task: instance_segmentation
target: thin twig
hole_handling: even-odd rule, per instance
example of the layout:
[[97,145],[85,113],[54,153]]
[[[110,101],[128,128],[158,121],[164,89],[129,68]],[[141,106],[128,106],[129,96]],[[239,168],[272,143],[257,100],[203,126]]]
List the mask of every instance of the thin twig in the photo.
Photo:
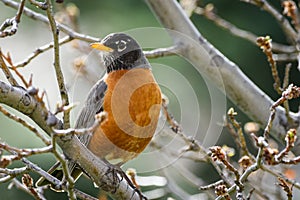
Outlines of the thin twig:
[[[56,23],[58,28],[63,32],[70,36],[72,38],[77,39],[88,42],[92,42],[101,41],[99,40],[101,39],[94,37],[79,33],[73,30],[67,26],[60,23]],[[27,16],[35,20],[38,20],[48,25],[50,25],[50,23],[47,17],[30,9],[25,7],[23,13]],[[10,0],[0,0],[1,1],[6,5],[15,9],[18,9],[20,4],[14,1]]]
[[[289,75],[292,64],[290,63],[286,65],[285,70],[285,74],[284,76],[282,88],[285,89],[288,87],[289,83]],[[285,109],[286,115],[288,122],[292,123],[292,120],[289,114],[290,112],[289,104],[288,101],[285,101],[283,104]]]
[[[15,68],[24,67],[28,64],[35,58],[42,53],[47,52],[45,51],[49,50],[53,48],[53,42],[50,43],[45,45],[44,45],[38,48],[31,53],[27,58],[20,62],[15,64],[14,65]],[[59,45],[62,46],[62,45],[67,43],[73,40],[73,38],[69,36],[65,36],[59,40]]]
[[23,174],[22,178],[21,181],[22,179],[22,184],[27,188],[32,196],[37,200],[46,200],[44,196],[35,188],[34,187],[33,181],[32,177],[28,174]]
[[266,0],[241,0],[247,3],[250,3],[264,10],[270,14],[278,21],[286,35],[293,40],[293,41],[295,44],[298,38],[298,35],[289,22],[283,15],[279,12]]
[[[255,171],[257,171],[260,167],[262,163],[263,144],[259,149],[255,161],[256,159],[256,162],[245,170],[245,171],[240,177],[239,181],[240,183],[244,183],[249,176],[251,174]],[[227,191],[229,194],[233,192],[237,189],[237,184],[233,184]],[[219,197],[215,199],[218,200],[219,200],[223,197]]]
[[[64,81],[64,77],[61,69],[60,62],[60,54],[59,47],[60,49],[59,42],[59,29],[53,16],[53,13],[51,0],[46,0],[48,6],[46,11],[51,29],[53,38],[54,50],[54,67],[55,69],[57,82],[61,97],[62,104],[66,105],[67,107],[69,104],[69,99],[66,87]],[[65,129],[70,127],[70,111],[66,110],[63,115],[64,127]]]
[[269,137],[270,132],[272,125],[272,123],[275,117],[275,112],[277,111],[273,108],[271,108],[271,112],[269,116],[266,128],[264,130],[264,137],[267,138]]
[[1,149],[5,150],[9,152],[14,155],[8,157],[12,160],[20,160],[25,157],[27,157],[38,154],[49,153],[53,151],[52,145],[46,146],[47,147],[38,148],[20,149],[15,147],[9,146],[10,145],[4,143],[0,143],[0,149]]
[[68,194],[68,195],[71,200],[75,200],[76,198],[76,196],[74,192],[74,179],[73,179],[69,170],[67,162],[64,156],[62,155],[57,151],[56,138],[55,134],[53,134],[52,137],[53,153],[58,161],[61,163],[62,168],[64,175],[64,180],[65,180],[67,184],[66,183],[66,187]]
[[288,200],[292,200],[293,194],[292,196],[293,186],[294,185],[290,186],[289,186],[285,180],[279,177],[278,176],[278,181],[279,181],[278,185],[286,192],[287,198]]
[[19,180],[18,180],[15,178],[14,178],[8,187],[9,189],[13,187],[14,186],[18,189],[23,191],[32,196],[37,200],[46,200],[46,198],[40,193],[33,194],[25,185],[19,182]]
[[3,58],[3,55],[1,49],[0,50],[0,62],[1,68],[7,79],[11,85],[15,86],[19,86],[19,85],[11,73],[5,62]]
[[20,155],[20,159],[26,155],[31,155],[38,154],[42,151],[42,153],[47,153],[51,151],[52,151],[52,146],[50,149],[47,147],[43,147],[46,149],[40,150],[42,149],[32,149],[34,148],[28,149],[21,149],[14,147],[11,146],[5,143],[1,142],[0,143],[0,148],[9,152],[17,156],[18,156],[18,154]]
[[28,172],[30,170],[26,167],[22,167],[20,168],[9,169],[7,168],[0,168],[0,173],[3,173],[12,177],[16,177],[18,175],[23,174]]
[[[279,105],[280,105],[285,101],[289,99],[296,98],[300,97],[300,88],[295,86],[291,85],[282,93],[282,97],[277,100],[271,107],[270,112],[270,114],[266,128],[265,128],[263,137],[258,137],[258,138],[253,134],[250,135],[255,139],[257,144],[255,144],[259,147],[257,155],[255,161],[256,162],[249,167],[245,170],[245,171],[240,177],[238,181],[227,190],[228,194],[238,189],[240,189],[239,184],[240,184],[244,183],[251,173],[258,170],[262,165],[262,160],[264,152],[264,149],[269,145],[266,141],[269,135],[275,115],[276,109]],[[286,149],[281,152],[283,152],[280,157],[283,157],[286,151],[289,151],[292,145],[291,143]],[[291,160],[290,162],[286,161],[288,165],[294,163],[299,160],[300,162],[300,158],[299,156],[298,160]],[[221,196],[216,199],[221,199]]]
[[249,152],[247,147],[246,142],[242,128],[238,121],[235,118],[235,117],[237,114],[234,110],[233,108],[230,108],[227,113],[228,116],[231,123],[237,130],[236,133],[237,131],[238,140],[242,151],[242,155],[241,156],[245,155],[249,156]]
[[273,120],[274,120],[276,110],[276,106],[277,107],[286,101],[294,98],[298,98],[300,95],[300,87],[295,86],[292,84],[290,84],[282,94],[282,95],[277,101],[273,103],[270,109],[271,111],[268,121],[267,125],[264,132],[264,136],[269,135],[272,125]]
[[[168,100],[164,98],[162,98],[162,109],[166,118],[166,119],[169,124],[172,131],[178,134],[182,134],[183,131],[181,126],[180,125],[175,119],[172,114],[168,111],[168,104],[167,102]],[[185,141],[187,142],[191,142],[191,140],[187,140],[189,141]],[[187,138],[183,137],[181,138],[185,139]]]
[[[0,29],[0,37],[12,36],[13,35],[17,32],[18,28],[18,23],[19,25],[20,21],[23,11],[25,3],[25,0],[21,0],[20,5],[19,3],[18,10],[16,16],[10,19],[7,19],[1,24]],[[8,27],[12,27],[10,29],[6,30],[4,30],[8,28]]]
[[21,0],[17,13],[15,19],[17,23],[20,23],[22,14],[24,9],[25,4],[25,0]]
[[272,168],[269,166],[264,164],[264,165],[261,166],[261,169],[266,172],[274,176],[274,177],[278,177],[282,178],[287,182],[295,187],[300,190],[300,183],[294,180],[289,179],[287,178],[279,172],[277,172],[274,168],[273,166]]
[[298,11],[299,13],[297,6],[295,2],[291,0],[284,0],[283,2],[282,0],[282,5],[283,9],[284,9],[282,13],[287,16],[291,18],[291,22],[294,27],[299,34],[300,29],[299,22],[299,18]]
[[[286,142],[285,148],[276,155],[275,156],[275,162],[278,162],[279,163],[283,161],[284,156],[288,154],[294,146],[295,141],[297,138],[296,129],[291,129],[287,132],[285,140]],[[293,159],[289,159],[291,160],[295,162],[295,158]],[[297,156],[296,159],[297,161]]]
[[14,71],[19,78],[20,78],[22,82],[25,87],[26,88],[27,88],[31,85],[30,80],[28,83],[26,80],[23,75],[19,72],[17,68],[15,67],[14,66],[12,62],[12,60],[9,53],[7,53],[7,56],[6,56],[2,54],[2,56],[8,63],[11,67],[9,68]]
[[217,185],[224,184],[224,181],[222,180],[220,180],[218,181],[205,186],[202,186],[198,189],[202,190],[205,190],[214,189]]
[[21,124],[25,127],[31,131],[39,138],[45,143],[43,144],[50,145],[51,143],[49,139],[48,139],[33,126],[21,118],[15,115],[14,115],[10,112],[5,109],[0,105],[0,112],[1,112],[6,116],[11,119]]
[[96,198],[79,190],[75,188],[74,191],[74,192],[78,198],[79,197],[80,199],[87,200],[98,200],[98,198]]
[[[217,15],[214,11],[213,7],[210,6],[213,4],[210,4],[204,8],[198,7],[194,10],[195,13],[199,15],[203,16],[215,23],[218,26],[228,31],[233,35],[240,38],[244,39],[254,44],[256,44],[256,40],[258,36],[248,31],[241,29],[237,27],[233,24]],[[273,42],[273,49],[275,52],[290,53],[296,52],[296,48],[294,46],[290,46],[277,43]]]
[[[289,61],[294,61],[298,59],[298,53],[280,53],[276,54],[273,54],[273,58],[276,62]],[[275,52],[275,46],[272,47],[274,47],[273,49]]]
[[211,150],[211,156],[213,161],[216,162],[217,160],[221,162],[227,169],[235,175],[235,181],[234,181],[237,189],[240,194],[243,191],[244,187],[243,188],[243,183],[240,178],[241,176],[239,173],[238,169],[237,169],[229,162],[227,158],[226,153],[220,146],[214,146],[209,148],[210,152]]
[[22,158],[22,162],[30,169],[41,176],[42,176],[50,182],[55,185],[61,185],[61,181],[57,179],[58,178],[52,176],[48,173],[42,169],[38,166],[27,159],[26,158]]
[[182,139],[188,146],[189,147],[185,149],[185,152],[192,151],[202,153],[200,154],[205,155],[205,159],[210,163],[211,163],[218,173],[223,180],[227,185],[229,182],[224,174],[217,164],[212,159],[208,154],[207,150],[201,145],[199,141],[191,137],[189,137],[186,135],[181,127],[181,125],[174,119],[173,115],[169,112],[167,104],[167,99],[163,98],[162,103],[162,108],[167,121],[168,122],[173,133],[174,133]]
[[164,48],[160,48],[149,51],[144,51],[145,56],[149,59],[154,58],[156,58],[168,56],[176,55],[179,50],[178,46],[172,46],[170,47]]
[[35,6],[43,10],[47,10],[49,5],[45,2],[41,2],[34,0],[29,0],[30,3]]
[[256,41],[258,46],[261,48],[267,57],[269,64],[271,68],[272,75],[274,80],[274,88],[276,92],[280,95],[281,95],[282,90],[281,86],[281,82],[278,74],[277,65],[276,61],[273,59],[272,46],[272,39],[268,36],[264,36],[266,37],[258,37]]
[[64,130],[57,129],[53,129],[53,131],[56,137],[60,137],[74,135],[80,136],[79,135],[89,134],[95,131],[95,129],[101,125],[107,118],[107,113],[104,111],[95,115],[95,119],[94,123],[91,127],[85,128],[75,129],[71,128]]
[[284,76],[282,88],[285,89],[288,87],[289,83],[289,78],[290,70],[292,66],[292,64],[290,63],[288,63],[285,68],[285,75]]

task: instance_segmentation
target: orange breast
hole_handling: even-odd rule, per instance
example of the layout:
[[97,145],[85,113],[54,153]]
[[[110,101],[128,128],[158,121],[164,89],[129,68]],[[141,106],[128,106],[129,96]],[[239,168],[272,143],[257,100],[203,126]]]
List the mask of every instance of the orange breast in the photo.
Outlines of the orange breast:
[[119,70],[109,73],[105,81],[108,86],[104,100],[103,109],[107,112],[108,116],[106,121],[102,123],[100,127],[96,130],[92,137],[88,147],[93,153],[100,157],[108,159],[120,159],[120,163],[124,163],[133,158],[138,154],[143,151],[152,138],[156,128],[159,116],[161,105],[161,91],[149,69],[137,68],[138,69],[124,70]]

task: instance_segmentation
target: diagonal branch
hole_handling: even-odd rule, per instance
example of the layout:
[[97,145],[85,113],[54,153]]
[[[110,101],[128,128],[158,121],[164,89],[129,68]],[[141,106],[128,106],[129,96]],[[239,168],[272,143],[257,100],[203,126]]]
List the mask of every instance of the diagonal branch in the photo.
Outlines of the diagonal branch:
[[0,68],[1,68],[3,72],[10,84],[15,85],[13,86],[17,86],[19,85],[18,83],[13,76],[10,71],[3,58],[3,55],[1,49],[0,50]]
[[290,38],[296,43],[298,38],[297,32],[295,31],[287,19],[279,12],[266,0],[241,0],[243,1],[254,5],[264,10],[274,17],[282,28],[286,35]]
[[[63,137],[57,138],[57,142],[62,149],[67,158],[74,160],[82,167],[92,180],[94,182],[102,189],[110,194],[114,199],[127,199],[138,200],[140,197],[136,190],[131,187],[125,179],[120,179],[116,173],[112,173],[112,169],[103,161],[90,152],[78,139],[72,135],[68,135]],[[52,128],[61,129],[63,126],[60,120],[46,109],[43,104],[39,102],[24,89],[20,87],[14,87],[4,82],[0,81],[0,102],[9,106],[28,116],[49,135],[53,134]],[[48,125],[49,121],[54,126],[52,127]]]
[[[49,50],[53,48],[53,42],[51,42],[47,44],[40,47],[36,49],[26,58],[22,61],[18,63],[14,64],[14,66],[15,68],[24,67],[31,62],[31,61],[42,53],[47,52],[45,51]],[[59,40],[59,45],[62,46],[62,45],[67,43],[73,40],[72,37],[68,36],[65,36]]]
[[[178,32],[182,34],[170,34],[175,44],[181,46],[181,50],[179,54],[186,58],[193,63],[194,67],[213,82],[230,99],[251,118],[259,123],[264,127],[268,121],[269,113],[269,109],[274,102],[239,69],[237,65],[232,62],[220,52],[202,36],[181,8],[177,1],[173,0],[147,0],[147,3],[164,27]],[[289,123],[286,117],[284,109],[278,106],[271,133],[276,138],[283,141],[287,130],[291,127],[297,127],[299,130],[299,117],[295,113],[289,112],[293,123]],[[295,153],[300,153],[300,148],[295,148]]]
[[[195,8],[194,12],[199,15],[202,15],[213,22],[218,26],[226,30],[233,35],[240,38],[247,40],[252,43],[256,45],[256,39],[259,37],[253,33],[239,28],[233,24],[226,20],[216,14],[213,10],[206,7],[204,8],[198,7],[196,8]],[[272,50],[276,52],[293,53],[297,51],[297,49],[293,46],[272,42]]]
[[[57,23],[57,26],[59,30],[60,30],[71,37],[72,38],[77,39],[88,42],[93,42],[98,41],[101,39],[82,34],[77,32],[73,30],[67,26],[60,23]],[[30,18],[38,20],[48,25],[50,25],[49,21],[47,17],[28,8],[26,7],[24,7],[23,14],[24,14]],[[1,1],[6,5],[15,9],[18,9],[20,4],[14,1],[10,0],[0,0]]]

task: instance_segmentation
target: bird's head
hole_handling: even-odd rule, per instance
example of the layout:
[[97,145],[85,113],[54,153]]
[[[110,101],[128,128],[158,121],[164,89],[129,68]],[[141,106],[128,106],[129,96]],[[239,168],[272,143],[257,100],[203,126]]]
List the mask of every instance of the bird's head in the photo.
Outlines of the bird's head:
[[148,63],[145,57],[139,44],[133,38],[126,34],[122,33],[112,33],[107,36],[99,43],[91,43],[91,47],[99,50],[104,52],[103,55],[104,62],[108,72],[115,70],[125,69],[129,69],[137,67],[146,67],[147,63]]

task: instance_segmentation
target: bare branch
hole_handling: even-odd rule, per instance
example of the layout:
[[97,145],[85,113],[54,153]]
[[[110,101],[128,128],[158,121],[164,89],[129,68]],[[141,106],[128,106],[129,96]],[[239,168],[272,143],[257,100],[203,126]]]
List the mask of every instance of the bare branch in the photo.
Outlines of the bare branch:
[[288,200],[292,200],[293,195],[292,192],[293,186],[289,186],[284,179],[280,178],[278,178],[279,183],[277,184],[282,187],[282,188],[286,193]]
[[285,72],[283,82],[282,88],[285,89],[287,88],[289,84],[290,70],[292,66],[292,64],[290,63],[288,64],[287,64],[285,68]]
[[4,143],[0,143],[0,148],[5,150],[11,153],[16,156],[11,157],[15,160],[19,160],[25,157],[26,157],[37,154],[47,153],[52,152],[53,148],[51,145],[45,147],[39,148],[38,148],[20,149],[15,147],[9,146],[10,145]]
[[298,59],[298,53],[281,53],[277,54],[273,54],[273,59],[278,62],[283,61],[294,61]]
[[264,37],[258,37],[256,41],[257,41],[257,45],[261,48],[266,55],[271,68],[272,75],[275,83],[274,84],[274,88],[276,92],[280,95],[282,91],[280,78],[279,77],[277,68],[277,64],[275,60],[273,59],[272,46],[272,39],[268,36]]
[[[25,0],[21,0],[21,4],[20,2],[16,16],[10,19],[6,19],[0,27],[0,37],[12,36],[13,35],[17,32],[18,28],[18,25],[20,21],[22,13],[23,13],[24,6],[25,4]],[[10,29],[6,30],[8,27],[12,27]]]
[[[202,72],[207,77],[237,105],[251,118],[255,121],[264,126],[269,116],[269,109],[274,102],[244,74],[235,64],[230,61],[207,41],[201,35],[196,28],[182,10],[176,0],[146,0],[164,27],[177,31],[186,36],[181,38],[177,35],[171,34],[176,44],[180,45],[181,49],[180,54],[191,61],[198,70]],[[288,126],[296,126],[299,117],[294,113],[290,112],[293,124],[289,124],[285,114],[285,110],[281,107],[278,107],[273,124],[272,133],[275,138],[284,138],[284,134]],[[300,148],[294,148],[294,151],[300,152]],[[225,86],[226,91],[223,90]]]
[[[69,99],[67,91],[64,80],[64,77],[61,69],[60,62],[60,53],[59,48],[60,50],[59,41],[59,28],[58,28],[55,20],[53,15],[52,6],[51,0],[46,0],[47,8],[46,10],[52,33],[53,37],[54,51],[54,67],[55,69],[57,82],[61,97],[61,103],[67,106],[69,105]],[[67,110],[63,113],[63,117],[64,127],[65,129],[70,127],[70,112],[71,111]]]
[[11,177],[16,177],[18,175],[23,174],[29,171],[27,167],[22,167],[20,168],[9,169],[7,168],[0,168],[0,173],[2,173],[10,176]]
[[98,198],[93,197],[75,188],[74,191],[77,197],[81,198],[79,199],[88,200],[98,200]]
[[77,199],[76,198],[74,191],[74,179],[73,179],[69,170],[66,158],[58,152],[56,142],[56,138],[57,138],[54,133],[52,136],[53,153],[58,161],[61,163],[62,168],[64,175],[64,179],[66,182],[66,190],[70,199],[73,200]]
[[[79,33],[62,24],[58,23],[56,23],[59,30],[60,30],[68,35],[72,38],[77,39],[88,42],[93,42],[100,41],[100,39]],[[35,20],[38,20],[48,25],[50,25],[49,21],[47,17],[28,8],[25,7],[23,13],[27,16]],[[19,3],[16,2],[11,0],[1,0],[4,4],[15,9],[18,9],[19,7]]]
[[[119,199],[129,199],[136,200],[140,199],[140,196],[135,189],[130,186],[126,180],[118,178],[117,174],[113,173],[110,166],[107,166],[107,163],[103,161],[93,154],[79,141],[77,137],[73,137],[72,135],[68,135],[68,136],[57,138],[57,142],[64,151],[64,153],[68,158],[77,162],[98,186],[105,191],[106,191],[113,197]],[[13,87],[1,81],[0,82],[0,103],[3,103],[11,107],[16,109],[34,120],[44,131],[50,135],[53,134],[52,128],[61,129],[63,124],[39,102],[24,89],[19,87]],[[24,158],[21,160],[31,169],[45,177],[41,169]],[[54,127],[48,125],[49,121]],[[57,185],[61,182],[57,180]]]
[[29,0],[30,3],[35,6],[43,10],[47,10],[49,6],[46,2],[45,0],[45,2],[41,2],[34,0]]
[[[28,64],[35,58],[42,53],[47,52],[45,51],[49,50],[53,48],[53,42],[50,43],[45,45],[44,45],[38,48],[27,57],[27,58],[20,62],[13,65],[17,68],[21,67],[25,67]],[[73,40],[73,38],[69,36],[65,36],[59,40],[59,45],[62,46],[62,45],[67,43]]]
[[298,37],[296,32],[291,25],[287,19],[279,12],[266,0],[241,0],[247,3],[250,3],[264,10],[270,14],[278,21],[286,35],[293,40],[294,43],[296,43]]
[[0,50],[0,62],[1,68],[7,79],[11,85],[17,86],[19,85],[11,73],[5,62],[3,58],[3,55],[1,49]]
[[60,185],[61,183],[61,181],[54,177],[49,174],[38,166],[27,159],[26,158],[22,158],[22,162],[26,165],[26,167],[30,169],[41,176],[46,178],[47,180],[56,185]]
[[15,115],[14,115],[10,112],[9,112],[0,105],[0,112],[1,112],[6,116],[11,119],[21,124],[25,127],[29,129],[31,131],[47,145],[50,145],[50,140],[48,139],[33,126],[31,125],[21,118]]
[[263,170],[269,173],[270,174],[271,174],[275,177],[279,177],[283,179],[287,182],[292,185],[294,185],[295,188],[300,189],[300,185],[299,182],[287,178],[279,172],[277,172],[274,168],[270,168],[272,167],[266,165],[262,165],[261,168]]
[[31,190],[25,186],[25,185],[21,183],[15,178],[14,178],[10,184],[8,188],[10,189],[11,188],[14,186],[18,189],[19,189],[34,197],[37,200],[46,200],[44,196],[40,193],[38,192],[34,194],[33,193],[32,194],[33,190],[29,191]]
[[[217,15],[214,11],[212,7],[211,9],[209,5],[204,8],[198,7],[193,11],[197,14],[202,15],[213,22],[220,27],[228,31],[233,35],[249,41],[250,42],[254,44],[256,44],[256,40],[258,36],[248,31],[241,29],[237,27],[233,24]],[[295,47],[293,46],[289,46],[273,42],[272,45],[274,51],[277,52],[292,53],[297,51]]]
[[22,179],[22,184],[28,189],[29,193],[30,194],[37,200],[45,200],[45,197],[40,194],[36,188],[34,188],[33,180],[30,176],[29,174],[23,174]]
[[160,48],[149,51],[144,51],[145,56],[149,59],[154,58],[164,57],[167,56],[176,55],[179,49],[177,46],[170,46],[172,47],[164,48]]
[[[223,180],[211,185],[205,189],[213,187],[219,198],[231,199],[229,194],[235,191],[237,199],[244,199],[244,184],[248,184],[247,180],[252,173],[260,169],[264,170],[264,161],[268,164],[294,164],[300,162],[300,155],[291,159],[285,156],[296,146],[295,152],[300,152],[300,148],[295,143],[297,130],[289,127],[295,127],[299,129],[299,115],[283,109],[280,105],[288,105],[287,100],[300,97],[300,88],[292,85],[288,86],[288,67],[282,89],[286,89],[275,103],[248,79],[239,69],[201,36],[175,0],[147,0],[150,5],[164,26],[184,34],[179,36],[175,34],[170,34],[174,41],[173,47],[161,48],[150,51],[145,51],[145,55],[149,58],[154,58],[178,54],[187,58],[206,76],[212,80],[235,103],[251,117],[262,125],[266,124],[263,138],[252,135],[258,148],[258,152],[255,159],[248,151],[240,124],[235,119],[233,110],[229,115],[235,134],[238,138],[240,145],[247,155],[239,159],[240,169],[226,157],[226,151],[220,147],[210,147],[212,158],[208,156],[208,152],[197,140],[184,134],[180,125],[167,110],[167,104],[163,104],[165,116],[172,129],[180,138],[186,144],[179,152],[180,157],[187,153],[186,158],[192,159],[192,154],[204,158],[197,158],[193,160],[211,163],[216,169]],[[12,86],[0,81],[0,102],[12,107],[27,115],[32,119],[46,132],[52,137],[52,144],[47,139],[42,140],[49,145],[44,148],[34,149],[20,149],[0,143],[0,148],[12,153],[11,160],[22,160],[26,167],[16,175],[24,174],[21,184],[16,181],[16,186],[32,195],[35,199],[43,199],[43,188],[32,188],[33,180],[24,173],[31,170],[39,174],[68,193],[70,199],[83,198],[91,200],[96,199],[75,189],[73,179],[70,174],[67,164],[67,159],[76,162],[92,180],[104,190],[110,193],[112,197],[119,199],[139,199],[143,197],[129,181],[127,176],[123,180],[120,171],[114,172],[114,168],[91,153],[80,142],[76,136],[82,134],[90,134],[98,124],[88,128],[80,129],[71,129],[69,123],[69,112],[73,105],[69,105],[68,97],[60,64],[60,56],[59,46],[73,40],[74,35],[84,41],[88,41],[91,37],[80,34],[54,20],[51,1],[28,0],[34,5],[47,11],[47,17],[22,6],[23,12],[18,12],[20,17],[22,13],[50,25],[53,37],[53,43],[42,46],[16,66],[23,67],[40,54],[49,49],[54,48],[54,66],[56,71],[58,86],[61,93],[61,103],[54,114],[50,113],[38,95],[38,89],[31,90],[28,86],[33,84],[22,81],[27,89]],[[64,174],[63,180],[58,180],[29,161],[24,157],[43,152],[53,152],[62,165]],[[267,153],[272,151],[267,140],[269,134],[281,139],[285,136],[286,145],[283,150],[274,152],[270,157],[273,162],[268,163]],[[11,115],[0,106],[0,111],[10,118],[30,129],[38,135],[41,135],[36,129],[17,116]],[[12,63],[10,56],[7,56],[3,70],[7,77],[12,77],[6,63],[10,64],[12,69],[18,74],[17,68]],[[286,192],[291,198],[293,188],[288,185],[294,181],[281,179],[280,185]],[[267,6],[266,10],[271,13],[277,11],[265,0],[249,0],[259,3],[261,7]],[[279,52],[295,53],[295,47],[278,44],[278,48],[286,48]],[[195,184],[197,178],[191,178],[184,170],[176,169],[183,176]],[[21,5],[11,0],[0,0],[14,8],[16,4],[20,10]],[[6,174],[0,181],[14,181],[14,175]],[[289,28],[285,26],[287,35],[291,36],[294,43],[298,42]],[[169,189],[174,190],[179,185],[174,181],[170,181]],[[179,191],[175,190],[177,195],[187,197],[189,194],[183,190]],[[64,124],[55,115],[64,111]],[[263,189],[249,184],[263,197]],[[226,21],[220,20],[220,25],[230,30],[231,24],[226,27]],[[232,25],[237,35],[245,33]],[[59,39],[59,31],[67,33],[66,37]],[[276,66],[276,60],[271,53],[271,65]],[[246,36],[240,36],[253,40],[251,33],[245,32]],[[195,1],[193,0],[190,15],[197,6]],[[60,154],[57,149],[57,144],[63,149],[64,155]],[[164,152],[169,155],[177,155],[173,152],[168,150]],[[157,143],[152,143],[155,148],[162,147]],[[279,89],[281,81],[275,80]],[[283,22],[288,22],[281,14]],[[213,161],[220,160],[222,164]],[[295,182],[296,188],[300,184]],[[271,173],[274,177],[276,173]]]
[[237,130],[237,134],[241,150],[242,150],[242,155],[246,155],[249,156],[249,152],[246,145],[246,141],[243,133],[241,125],[236,121],[235,116],[236,115],[238,114],[233,110],[235,109],[231,108],[230,108],[227,113],[228,116],[230,121],[232,124]]
[[297,31],[298,33],[299,31],[299,22],[298,9],[295,2],[291,0],[284,0],[283,2],[282,0],[282,5],[283,9],[284,9],[282,13],[287,16],[291,18],[292,22],[292,23]]

